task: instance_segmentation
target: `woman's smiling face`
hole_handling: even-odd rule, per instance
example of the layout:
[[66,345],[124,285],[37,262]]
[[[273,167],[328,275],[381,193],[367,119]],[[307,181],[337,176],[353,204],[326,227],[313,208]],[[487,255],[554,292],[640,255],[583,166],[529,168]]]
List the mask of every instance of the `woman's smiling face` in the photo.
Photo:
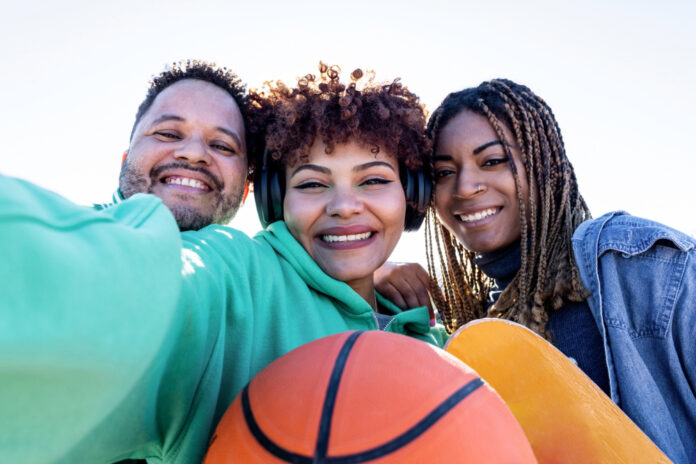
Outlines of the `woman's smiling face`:
[[[462,244],[466,249],[479,253],[492,251],[511,244],[520,239],[520,208],[515,181],[506,151],[488,119],[468,110],[464,110],[451,119],[439,132],[434,154],[435,190],[434,204],[439,218],[444,225]],[[528,199],[528,187],[518,148],[511,144],[510,149],[518,173],[523,199]],[[508,127],[501,123],[502,130],[508,143],[514,143],[514,138]]]
[[376,154],[369,149],[353,142],[336,145],[331,154],[325,154],[325,144],[318,140],[311,146],[308,160],[286,168],[286,189],[283,207],[285,221],[290,232],[327,275],[353,286],[371,286],[374,271],[387,260],[403,232],[406,210],[405,194],[399,178],[399,168],[397,159],[383,150]]

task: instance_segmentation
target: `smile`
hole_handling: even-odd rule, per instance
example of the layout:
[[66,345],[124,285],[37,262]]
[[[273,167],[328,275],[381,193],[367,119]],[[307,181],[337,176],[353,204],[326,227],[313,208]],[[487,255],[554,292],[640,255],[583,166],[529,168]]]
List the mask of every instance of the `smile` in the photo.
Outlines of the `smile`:
[[199,180],[182,176],[169,176],[164,179],[165,184],[175,185],[179,185],[187,187],[206,192],[211,190],[209,186],[203,182]]
[[368,232],[364,233],[345,235],[322,235],[321,240],[328,243],[341,242],[350,242],[366,240],[370,238],[373,234],[373,232]]
[[489,208],[484,210],[475,213],[463,215],[455,215],[460,221],[466,223],[470,223],[477,222],[492,216],[496,214],[501,208]]

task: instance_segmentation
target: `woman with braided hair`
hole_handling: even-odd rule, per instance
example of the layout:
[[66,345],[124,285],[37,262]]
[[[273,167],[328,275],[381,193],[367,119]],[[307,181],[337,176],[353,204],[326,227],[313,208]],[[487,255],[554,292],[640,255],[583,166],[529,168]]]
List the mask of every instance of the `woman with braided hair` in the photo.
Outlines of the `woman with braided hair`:
[[[696,242],[684,234],[651,221],[616,212],[591,220],[590,212],[578,190],[575,174],[566,154],[561,133],[551,108],[528,88],[508,80],[495,80],[448,95],[430,118],[427,130],[432,141],[435,185],[433,207],[426,220],[427,259],[430,277],[430,295],[449,333],[477,318],[494,317],[516,321],[545,337],[578,364],[674,462],[687,462],[696,456],[696,271]],[[396,302],[417,299],[414,290],[423,279],[424,271],[415,265],[385,267],[380,273],[376,288]]]

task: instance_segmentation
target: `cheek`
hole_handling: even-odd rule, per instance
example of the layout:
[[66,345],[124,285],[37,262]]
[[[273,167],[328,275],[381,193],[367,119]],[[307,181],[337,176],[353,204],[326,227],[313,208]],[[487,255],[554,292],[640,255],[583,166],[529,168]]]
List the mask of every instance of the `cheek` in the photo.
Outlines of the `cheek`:
[[237,157],[231,157],[231,158],[221,160],[218,164],[222,178],[226,184],[233,186],[236,188],[240,185],[243,185],[246,180],[248,169],[248,164],[245,158]]
[[317,209],[313,202],[304,198],[299,198],[290,191],[285,196],[283,206],[283,218],[290,232],[296,240],[302,244],[306,249],[311,226],[317,216]]
[[406,210],[406,201],[403,190],[396,190],[389,195],[385,195],[380,199],[373,202],[375,214],[379,217],[384,226],[387,233],[397,238],[393,239],[397,241],[404,229]]
[[452,196],[451,192],[443,185],[436,185],[433,198],[433,205],[438,216],[443,223],[443,224],[447,224],[451,216],[449,213],[449,203]]
[[438,213],[443,212],[447,202],[447,200],[450,196],[446,191],[444,187],[435,185],[434,189],[433,202],[435,208]]
[[165,151],[161,149],[158,145],[148,140],[142,140],[129,147],[129,151],[126,159],[133,166],[140,170],[146,169],[149,170],[166,155]]

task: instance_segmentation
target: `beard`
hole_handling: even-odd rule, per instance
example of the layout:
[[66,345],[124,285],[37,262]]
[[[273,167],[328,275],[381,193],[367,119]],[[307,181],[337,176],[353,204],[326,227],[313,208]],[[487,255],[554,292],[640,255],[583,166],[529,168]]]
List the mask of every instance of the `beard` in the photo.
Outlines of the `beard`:
[[239,188],[234,190],[226,197],[222,194],[223,184],[205,168],[191,166],[185,163],[172,163],[156,167],[152,169],[149,176],[138,171],[126,158],[122,166],[119,178],[119,189],[121,194],[125,199],[137,193],[145,193],[154,194],[153,187],[158,181],[159,174],[167,169],[180,168],[203,173],[208,177],[213,187],[212,213],[206,214],[191,206],[177,204],[173,205],[166,205],[172,213],[181,231],[198,230],[211,224],[226,224],[234,217],[241,203],[244,187],[243,183]]

